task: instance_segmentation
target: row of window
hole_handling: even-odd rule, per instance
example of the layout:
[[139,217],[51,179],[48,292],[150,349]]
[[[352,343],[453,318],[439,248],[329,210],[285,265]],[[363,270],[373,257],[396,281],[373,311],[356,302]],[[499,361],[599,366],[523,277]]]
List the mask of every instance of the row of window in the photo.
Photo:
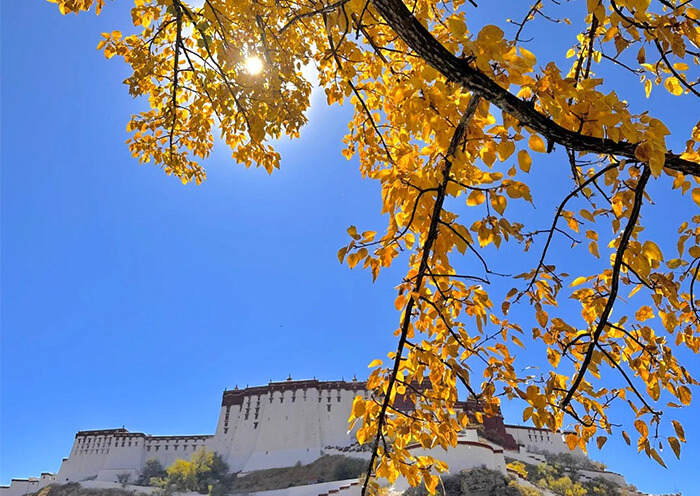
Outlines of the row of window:
[[[89,440],[79,440],[76,445],[80,449],[85,449],[105,447],[112,447],[111,439],[106,439],[103,445],[101,439],[97,439],[94,444]],[[127,446],[127,439],[121,439],[121,447]],[[114,444],[115,447],[119,447],[119,440],[117,439]],[[132,445],[132,441],[128,440],[128,446],[131,447]],[[139,445],[138,444],[138,440],[133,441],[135,446]]]
[[[154,446],[146,446],[146,451],[150,452],[152,447],[155,448],[154,451],[157,452],[160,450],[161,446],[156,445]],[[165,448],[164,449],[164,451],[168,451],[169,449],[169,445],[166,445],[161,447]],[[174,451],[178,451],[178,447],[177,443],[176,445],[173,445],[173,449]],[[183,445],[183,451],[187,450],[189,445]],[[197,445],[193,445],[192,444],[191,449],[195,450],[197,447]]]
[[[251,401],[251,397],[245,397],[245,407],[250,408]],[[291,401],[295,403],[296,395],[295,391],[292,395]],[[271,403],[273,399],[273,393],[269,393],[269,402]],[[256,401],[258,408],[261,400],[260,397],[256,397]],[[283,403],[284,399],[284,395],[279,396],[280,403]],[[330,390],[327,396],[329,403],[331,400],[331,395]],[[340,402],[341,398],[340,392],[338,392],[337,401]],[[307,398],[306,392],[304,392],[303,399],[305,402]],[[322,400],[322,394],[319,394],[318,401],[321,402]]]
[[76,449],[75,454],[79,455],[82,454],[87,454],[91,453],[98,454],[107,454],[111,451],[110,450],[109,448],[104,448],[100,449],[83,449],[77,450]]

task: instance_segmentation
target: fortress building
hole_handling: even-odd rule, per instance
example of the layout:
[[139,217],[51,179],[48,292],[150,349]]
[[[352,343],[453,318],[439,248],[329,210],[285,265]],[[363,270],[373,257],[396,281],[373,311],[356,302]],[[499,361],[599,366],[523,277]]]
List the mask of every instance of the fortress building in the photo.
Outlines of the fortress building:
[[[57,474],[43,473],[40,478],[13,479],[11,486],[0,488],[0,496],[19,496],[37,491],[46,485],[85,481],[116,482],[118,474],[130,473],[135,480],[148,459],[157,458],[165,468],[179,458],[185,459],[202,446],[221,455],[232,471],[241,472],[311,463],[324,454],[341,454],[368,459],[369,453],[357,443],[354,432],[348,431],[348,418],[356,395],[368,396],[365,381],[328,381],[310,380],[294,381],[290,378],[283,382],[271,382],[265,386],[224,391],[216,430],[213,435],[154,436],[130,431],[124,428],[78,431],[68,457],[64,459]],[[542,429],[505,425],[501,416],[485,418],[483,426],[487,438],[495,442],[481,440],[475,429],[467,429],[459,437],[458,446],[447,452],[433,453],[454,468],[459,469],[482,465],[506,473],[504,449],[509,457],[532,461],[537,452],[570,453],[561,436]],[[463,412],[472,413],[478,410],[478,404],[472,400],[457,405]],[[404,399],[399,406],[403,410],[412,410],[414,405]]]

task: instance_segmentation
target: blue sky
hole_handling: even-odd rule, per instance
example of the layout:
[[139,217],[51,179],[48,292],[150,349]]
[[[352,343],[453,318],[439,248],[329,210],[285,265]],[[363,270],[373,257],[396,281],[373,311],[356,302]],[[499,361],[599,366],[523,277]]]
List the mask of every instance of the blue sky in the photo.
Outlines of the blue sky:
[[[272,175],[237,165],[221,147],[207,163],[208,179],[202,186],[184,185],[150,166],[138,165],[125,147],[127,117],[143,107],[129,97],[121,82],[129,73],[117,59],[107,61],[95,48],[101,32],[128,28],[128,1],[110,3],[101,15],[59,16],[56,6],[40,0],[2,0],[2,276],[0,456],[0,483],[58,469],[62,457],[67,456],[76,430],[125,426],[130,430],[158,434],[213,433],[223,388],[263,384],[288,377],[335,379],[367,376],[366,364],[395,347],[392,335],[399,319],[392,302],[404,268],[399,263],[373,284],[371,274],[339,266],[335,252],[347,242],[346,227],[354,223],[364,229],[382,230],[378,185],[361,180],[356,164],[339,155],[349,113],[346,108],[328,108],[317,94],[302,140],[280,145],[284,166]],[[593,455],[646,491],[692,493],[690,474],[700,462],[700,429],[695,405],[676,417],[684,422],[688,439],[681,462],[670,460],[668,471],[615,440]],[[672,100],[661,98],[655,112],[683,123],[697,117],[697,107],[674,108]],[[693,202],[676,205],[674,197],[661,195],[655,208],[644,214],[652,221],[664,218],[671,209],[690,209]],[[517,406],[504,406],[507,421],[518,422]],[[565,180],[560,164],[549,159],[545,166]],[[552,177],[535,185],[537,192],[551,188]]]

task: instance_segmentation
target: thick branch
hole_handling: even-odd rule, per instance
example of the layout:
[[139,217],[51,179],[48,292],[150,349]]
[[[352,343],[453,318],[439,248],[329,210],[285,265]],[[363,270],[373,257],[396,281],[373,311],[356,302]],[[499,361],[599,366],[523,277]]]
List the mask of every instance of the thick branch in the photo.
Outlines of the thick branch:
[[[479,94],[487,101],[516,118],[524,125],[543,135],[552,143],[557,143],[576,150],[592,153],[614,155],[635,159],[635,151],[637,143],[622,142],[588,136],[566,129],[539,112],[529,103],[520,99],[479,71],[469,66],[468,61],[458,58],[444,47],[411,13],[401,0],[371,0],[374,6],[388,24],[411,49],[449,80]],[[700,177],[700,164],[682,158],[676,154],[667,152],[665,168],[683,173]]]

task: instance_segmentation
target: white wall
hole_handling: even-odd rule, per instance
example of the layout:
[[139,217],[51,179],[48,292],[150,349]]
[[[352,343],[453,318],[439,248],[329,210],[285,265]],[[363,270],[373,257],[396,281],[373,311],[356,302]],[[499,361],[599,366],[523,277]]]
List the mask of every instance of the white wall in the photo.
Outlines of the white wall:
[[107,431],[81,432],[77,434],[69,458],[64,460],[56,477],[56,482],[61,483],[84,480],[89,478],[98,477],[101,471],[108,470],[112,473],[117,473],[141,470],[143,462],[143,453],[146,436],[140,433],[118,432],[112,432]]
[[545,429],[539,429],[534,427],[506,425],[506,432],[512,435],[518,444],[525,447],[528,451],[545,451],[556,454],[566,453],[586,457],[585,453],[577,446],[573,451],[568,448],[560,433],[553,433]]
[[333,389],[325,388],[324,382],[313,385],[289,383],[285,389],[262,392],[256,387],[254,393],[248,394],[244,391],[237,393],[243,396],[241,404],[222,406],[215,436],[208,442],[208,446],[221,454],[233,470],[248,471],[294,465],[298,462],[305,464],[316,460],[324,451],[350,446],[354,441],[354,433],[348,433],[348,417],[356,392],[352,390],[353,383],[348,383],[348,389],[341,384]]

